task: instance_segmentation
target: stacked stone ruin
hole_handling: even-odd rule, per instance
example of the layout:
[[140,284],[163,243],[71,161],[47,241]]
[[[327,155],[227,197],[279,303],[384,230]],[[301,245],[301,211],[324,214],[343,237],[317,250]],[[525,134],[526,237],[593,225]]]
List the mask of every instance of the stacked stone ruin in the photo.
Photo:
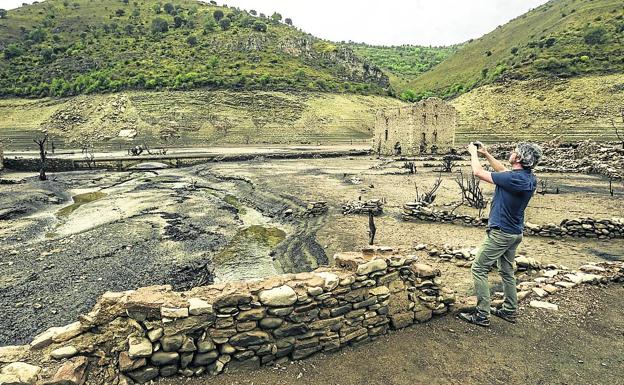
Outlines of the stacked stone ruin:
[[[567,236],[571,237],[607,239],[612,238],[624,238],[624,218],[615,217],[608,219],[597,219],[586,217],[573,219],[563,219],[559,225],[553,223],[538,225],[526,222],[524,231],[525,235],[548,237],[562,237]],[[457,223],[479,227],[487,225],[488,218],[483,217],[479,218],[468,215],[457,214],[451,211],[437,209],[430,205],[424,202],[409,202],[404,205],[402,216],[404,221],[411,221],[418,220],[432,222],[440,222]]]
[[343,215],[354,214],[366,214],[371,212],[375,215],[379,215],[383,213],[383,209],[384,203],[382,199],[371,199],[366,201],[353,201],[345,203],[342,207],[342,211]]
[[[46,366],[46,370],[33,374],[40,384],[53,384],[65,375],[77,376],[75,368],[90,356],[90,379],[101,378],[101,383],[145,383],[158,377],[179,376],[195,376],[255,368],[262,365],[298,360],[318,352],[327,352],[364,343],[395,329],[430,320],[433,316],[447,313],[455,298],[454,292],[442,286],[440,271],[418,261],[416,257],[397,254],[388,248],[376,248],[358,252],[336,254],[336,268],[321,268],[309,273],[281,275],[257,281],[220,284],[195,288],[187,292],[173,292],[170,286],[156,286],[118,293],[107,292],[101,297],[92,311],[80,317],[78,322],[59,328],[52,328],[36,337],[29,346],[4,348],[0,353],[0,363],[11,353],[17,364]],[[20,362],[27,355],[31,363]]]
[[306,209],[303,213],[302,215],[305,217],[314,217],[323,215],[327,213],[328,211],[327,201],[314,201],[308,203]]

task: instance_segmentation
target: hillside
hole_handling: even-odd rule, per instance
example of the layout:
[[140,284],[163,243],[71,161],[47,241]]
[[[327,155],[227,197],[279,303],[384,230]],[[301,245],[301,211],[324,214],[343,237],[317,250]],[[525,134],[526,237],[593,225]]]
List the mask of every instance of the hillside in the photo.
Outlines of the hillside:
[[513,20],[478,39],[469,42],[456,53],[429,71],[424,73],[407,85],[418,98],[433,94],[445,97],[453,97],[477,87],[505,79],[529,80],[539,78],[563,78],[624,72],[624,3],[620,0],[553,0]]
[[231,143],[242,144],[285,143],[369,143],[376,109],[404,105],[396,98],[372,95],[336,94],[312,92],[232,91],[189,90],[185,91],[125,91],[116,93],[85,95],[63,98],[22,99],[16,98],[0,99],[0,140],[4,142],[5,149],[35,149],[32,138],[40,136],[45,128],[58,148],[65,147],[77,148],[90,145],[100,149],[124,149],[144,143],[151,147],[192,147]]
[[386,94],[390,92],[388,78],[376,67],[358,58],[348,48],[318,39],[293,27],[291,19],[283,19],[278,13],[268,16],[251,11],[223,7],[192,0],[173,0],[166,2],[115,0],[49,0],[8,11],[0,20],[0,96],[24,96],[31,97],[60,96],[148,89],[182,90],[199,88],[239,90],[298,90],[371,94]]
[[619,128],[620,132],[624,132],[624,123],[621,113],[624,106],[624,74],[575,77],[568,79],[549,79],[511,80],[483,86],[472,90],[452,100],[451,103],[458,109],[460,116],[456,139],[457,143],[467,143],[474,140],[480,140],[486,142],[499,142],[523,140],[549,141],[557,137],[565,141],[575,141],[589,139],[604,141],[617,140],[611,120]]
[[404,100],[413,97],[409,94],[400,95],[406,90],[408,84],[421,74],[431,69],[456,52],[461,46],[461,44],[442,47],[422,46],[412,45],[390,46],[378,46],[361,43],[348,43],[347,46],[358,56],[368,61],[382,69],[390,78],[391,85]]

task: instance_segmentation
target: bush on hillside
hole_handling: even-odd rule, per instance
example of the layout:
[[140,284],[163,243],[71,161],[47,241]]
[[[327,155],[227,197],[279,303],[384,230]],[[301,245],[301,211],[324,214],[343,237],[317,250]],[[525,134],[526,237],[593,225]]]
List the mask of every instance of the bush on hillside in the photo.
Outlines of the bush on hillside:
[[224,18],[219,21],[219,24],[222,30],[224,30],[224,31],[229,29],[231,25],[231,20],[228,18]]
[[256,21],[255,23],[254,21],[253,28],[254,30],[260,32],[266,32],[267,30],[267,26],[264,22],[260,21]]
[[584,39],[587,44],[593,45],[597,45],[606,43],[608,39],[608,34],[605,28],[601,26],[595,26],[597,27],[592,27],[587,30],[584,36]]
[[168,31],[168,24],[166,20],[162,18],[158,17],[152,20],[151,29],[154,34],[163,33]]
[[224,15],[223,11],[219,10],[215,10],[213,13],[213,17],[218,23],[224,16]]

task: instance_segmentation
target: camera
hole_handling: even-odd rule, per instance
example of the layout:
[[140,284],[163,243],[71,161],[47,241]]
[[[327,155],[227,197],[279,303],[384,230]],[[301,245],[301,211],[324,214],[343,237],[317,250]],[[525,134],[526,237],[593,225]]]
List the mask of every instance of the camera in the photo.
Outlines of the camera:
[[481,148],[483,144],[479,141],[475,141],[470,143],[473,144],[477,149]]

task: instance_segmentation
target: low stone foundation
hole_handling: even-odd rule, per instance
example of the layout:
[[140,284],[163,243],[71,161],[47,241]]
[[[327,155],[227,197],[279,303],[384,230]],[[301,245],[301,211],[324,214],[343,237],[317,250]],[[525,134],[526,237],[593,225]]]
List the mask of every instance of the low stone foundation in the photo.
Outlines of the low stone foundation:
[[[559,225],[553,224],[536,225],[527,222],[525,225],[524,234],[529,235],[548,237],[561,237],[565,236],[574,237],[606,239],[613,238],[624,238],[624,218],[596,219],[585,217],[587,218],[567,219],[563,220]],[[422,202],[409,202],[404,205],[402,216],[403,220],[408,221],[418,220],[432,222],[441,222],[458,223],[471,226],[483,227],[487,225],[488,218],[479,218],[466,215],[456,214],[447,210],[439,210]]]
[[[399,329],[448,312],[455,299],[455,292],[442,286],[440,271],[417,261],[418,257],[395,254],[390,248],[371,248],[362,252],[340,253],[335,256],[336,268],[321,268],[309,273],[282,275],[256,281],[221,284],[195,288],[187,292],[173,292],[170,286],[157,286],[119,293],[105,292],[91,312],[80,317],[79,321],[64,327],[50,329],[35,338],[29,346],[0,351],[0,363],[11,353],[11,361],[18,361],[27,356],[30,362],[44,367],[43,371],[31,372],[29,379],[39,378],[37,384],[54,384],[71,377],[79,380],[62,383],[78,384],[81,377],[89,375],[89,384],[117,384],[144,383],[158,377],[175,376],[195,376],[255,368],[261,365],[298,360],[318,352],[326,352],[364,343],[386,333],[391,329]],[[2,384],[13,373],[0,378]]]

